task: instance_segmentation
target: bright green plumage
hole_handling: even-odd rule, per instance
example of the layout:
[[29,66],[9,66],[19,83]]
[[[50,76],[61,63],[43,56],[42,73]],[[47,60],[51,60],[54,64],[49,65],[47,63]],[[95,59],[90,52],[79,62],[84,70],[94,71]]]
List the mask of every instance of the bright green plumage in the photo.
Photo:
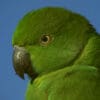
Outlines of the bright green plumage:
[[26,94],[26,100],[100,100],[100,74],[99,70],[100,64],[100,35],[97,34],[95,30],[84,17],[80,15],[64,9],[62,8],[46,7],[48,8],[44,8],[34,11],[33,11],[24,16],[20,22],[19,23],[13,36],[13,41],[12,39],[13,46],[18,45],[16,46],[23,47],[24,47],[30,55],[33,70],[39,75],[34,79],[32,83],[29,83]]

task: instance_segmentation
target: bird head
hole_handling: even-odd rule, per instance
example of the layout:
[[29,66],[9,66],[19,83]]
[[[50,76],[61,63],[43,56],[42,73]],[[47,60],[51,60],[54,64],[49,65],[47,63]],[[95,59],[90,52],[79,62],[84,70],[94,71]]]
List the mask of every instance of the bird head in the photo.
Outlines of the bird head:
[[34,79],[39,75],[47,73],[72,65],[77,60],[83,49],[87,43],[88,39],[94,34],[92,34],[94,30],[87,20],[82,16],[73,12],[70,11],[63,8],[55,7],[48,7],[40,9],[33,11],[32,11],[25,15],[19,22],[13,35],[12,43],[14,48],[13,59],[14,68],[17,74],[22,78],[24,78],[24,73],[28,74],[30,77]]

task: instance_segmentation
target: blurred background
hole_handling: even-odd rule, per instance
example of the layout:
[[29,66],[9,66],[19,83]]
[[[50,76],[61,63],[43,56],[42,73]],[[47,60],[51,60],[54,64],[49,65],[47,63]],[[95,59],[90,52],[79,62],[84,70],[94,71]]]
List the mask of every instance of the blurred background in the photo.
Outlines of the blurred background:
[[13,50],[11,42],[12,38],[12,35],[15,29],[18,22],[23,16],[24,15],[28,12],[32,10],[34,10],[42,7],[49,6],[58,6],[63,7],[67,9],[69,9],[75,12],[79,13],[87,18],[90,22],[96,29],[99,34],[100,32],[100,10],[100,1],[98,0],[77,0],[0,0],[0,100],[25,100],[25,93],[28,81],[28,78],[27,78],[24,80],[22,80],[15,74],[12,63],[12,52]]

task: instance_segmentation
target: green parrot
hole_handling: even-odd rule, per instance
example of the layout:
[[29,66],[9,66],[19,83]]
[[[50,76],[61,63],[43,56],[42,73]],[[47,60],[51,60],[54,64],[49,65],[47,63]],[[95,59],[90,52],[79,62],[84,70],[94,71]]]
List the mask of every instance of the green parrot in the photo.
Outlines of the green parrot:
[[100,100],[100,45],[100,36],[96,31],[95,29],[85,17],[64,8],[56,7],[46,7],[33,11],[30,12],[23,17],[18,24],[12,38],[12,44],[14,49],[13,56],[13,65],[17,75],[19,75],[23,80],[24,78],[24,74],[28,74],[30,80],[27,87],[25,99],[28,100]]

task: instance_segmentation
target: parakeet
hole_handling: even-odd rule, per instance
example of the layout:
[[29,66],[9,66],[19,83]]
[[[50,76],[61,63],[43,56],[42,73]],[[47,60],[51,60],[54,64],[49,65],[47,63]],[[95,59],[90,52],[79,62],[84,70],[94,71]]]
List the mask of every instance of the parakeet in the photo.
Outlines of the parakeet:
[[12,41],[13,49],[14,47],[13,58],[13,64],[17,75],[24,79],[24,74],[27,74],[29,77],[29,81],[25,96],[26,100],[100,100],[100,45],[100,36],[96,31],[95,29],[87,19],[83,16],[79,14],[61,7],[45,7],[35,10],[31,11],[24,16],[19,22],[13,35]]

